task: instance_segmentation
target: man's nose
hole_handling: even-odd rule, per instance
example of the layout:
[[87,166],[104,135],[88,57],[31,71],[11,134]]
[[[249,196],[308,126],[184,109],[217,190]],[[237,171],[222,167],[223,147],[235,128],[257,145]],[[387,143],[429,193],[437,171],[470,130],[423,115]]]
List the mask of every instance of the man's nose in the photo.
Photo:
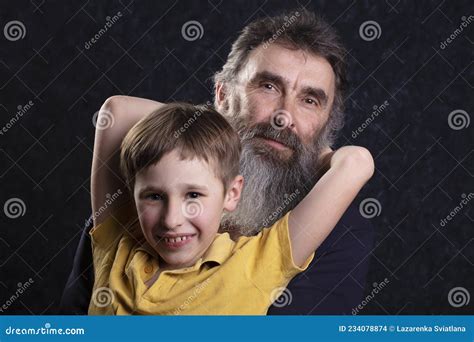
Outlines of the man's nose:
[[167,204],[164,215],[164,225],[169,229],[174,229],[182,225],[184,221],[183,208],[182,204],[180,201],[176,200],[170,200]]
[[271,116],[271,124],[277,129],[291,128],[296,134],[296,107],[291,99],[287,98],[288,97],[283,97],[280,102],[278,106],[274,111]]

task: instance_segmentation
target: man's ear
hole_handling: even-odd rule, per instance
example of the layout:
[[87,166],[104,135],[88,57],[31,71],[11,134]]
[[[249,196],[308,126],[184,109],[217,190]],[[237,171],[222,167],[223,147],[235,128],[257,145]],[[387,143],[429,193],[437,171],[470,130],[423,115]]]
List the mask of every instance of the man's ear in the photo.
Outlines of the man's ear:
[[217,107],[217,109],[221,109],[228,110],[229,108],[227,95],[226,90],[226,88],[223,82],[217,82],[215,88],[215,96]]
[[241,195],[243,187],[244,180],[242,176],[238,174],[230,183],[228,187],[227,191],[225,195],[224,206],[224,210],[231,212],[235,210],[240,200]]

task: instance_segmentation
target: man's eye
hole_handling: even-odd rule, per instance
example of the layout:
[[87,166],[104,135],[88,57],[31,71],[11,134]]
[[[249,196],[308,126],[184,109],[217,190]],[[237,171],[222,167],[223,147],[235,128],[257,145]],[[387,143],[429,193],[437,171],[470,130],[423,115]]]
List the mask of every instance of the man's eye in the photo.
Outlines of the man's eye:
[[274,84],[267,83],[264,83],[263,86],[265,88],[269,90],[272,90],[276,88],[272,85]]
[[311,98],[307,98],[303,101],[305,101],[305,103],[312,105],[318,105],[318,102]]

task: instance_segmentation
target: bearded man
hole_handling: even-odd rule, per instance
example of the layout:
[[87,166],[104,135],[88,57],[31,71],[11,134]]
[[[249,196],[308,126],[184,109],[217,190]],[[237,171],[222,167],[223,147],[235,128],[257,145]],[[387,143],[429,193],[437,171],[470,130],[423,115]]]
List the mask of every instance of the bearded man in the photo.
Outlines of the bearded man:
[[[257,234],[263,227],[268,227],[296,206],[325,171],[324,156],[334,144],[337,133],[343,124],[344,91],[346,86],[346,65],[344,59],[346,52],[333,28],[314,14],[303,9],[274,17],[257,20],[246,26],[233,44],[225,65],[214,77],[215,85],[214,105],[229,121],[238,132],[242,142],[241,173],[246,181],[238,209],[223,216],[221,230],[229,232],[232,236]],[[369,222],[363,219],[353,204],[318,250],[307,270],[293,279],[280,297],[269,310],[267,314],[348,314],[361,302],[368,266],[368,261],[373,243],[373,229]],[[123,137],[136,122],[162,104],[155,101],[125,96],[114,96],[106,100],[100,111],[99,119],[112,116],[114,124],[103,130],[96,130],[96,142],[101,139],[101,156],[108,156],[99,169],[101,179],[110,179],[107,188],[125,189],[122,178],[118,175],[119,149]],[[77,251],[73,268],[62,299],[62,313],[86,314],[94,278],[90,248],[89,225],[85,229]],[[116,201],[128,201],[127,195],[122,195]],[[97,198],[98,207],[108,199]],[[316,216],[313,224],[318,224]]]

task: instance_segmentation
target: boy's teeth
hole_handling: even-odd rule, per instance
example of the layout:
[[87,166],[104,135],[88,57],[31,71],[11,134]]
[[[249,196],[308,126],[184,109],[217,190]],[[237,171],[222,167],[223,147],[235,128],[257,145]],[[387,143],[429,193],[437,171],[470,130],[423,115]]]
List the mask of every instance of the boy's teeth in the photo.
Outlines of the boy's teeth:
[[165,241],[168,243],[174,243],[183,241],[187,239],[189,237],[187,236],[181,236],[183,237],[169,238],[165,238]]

